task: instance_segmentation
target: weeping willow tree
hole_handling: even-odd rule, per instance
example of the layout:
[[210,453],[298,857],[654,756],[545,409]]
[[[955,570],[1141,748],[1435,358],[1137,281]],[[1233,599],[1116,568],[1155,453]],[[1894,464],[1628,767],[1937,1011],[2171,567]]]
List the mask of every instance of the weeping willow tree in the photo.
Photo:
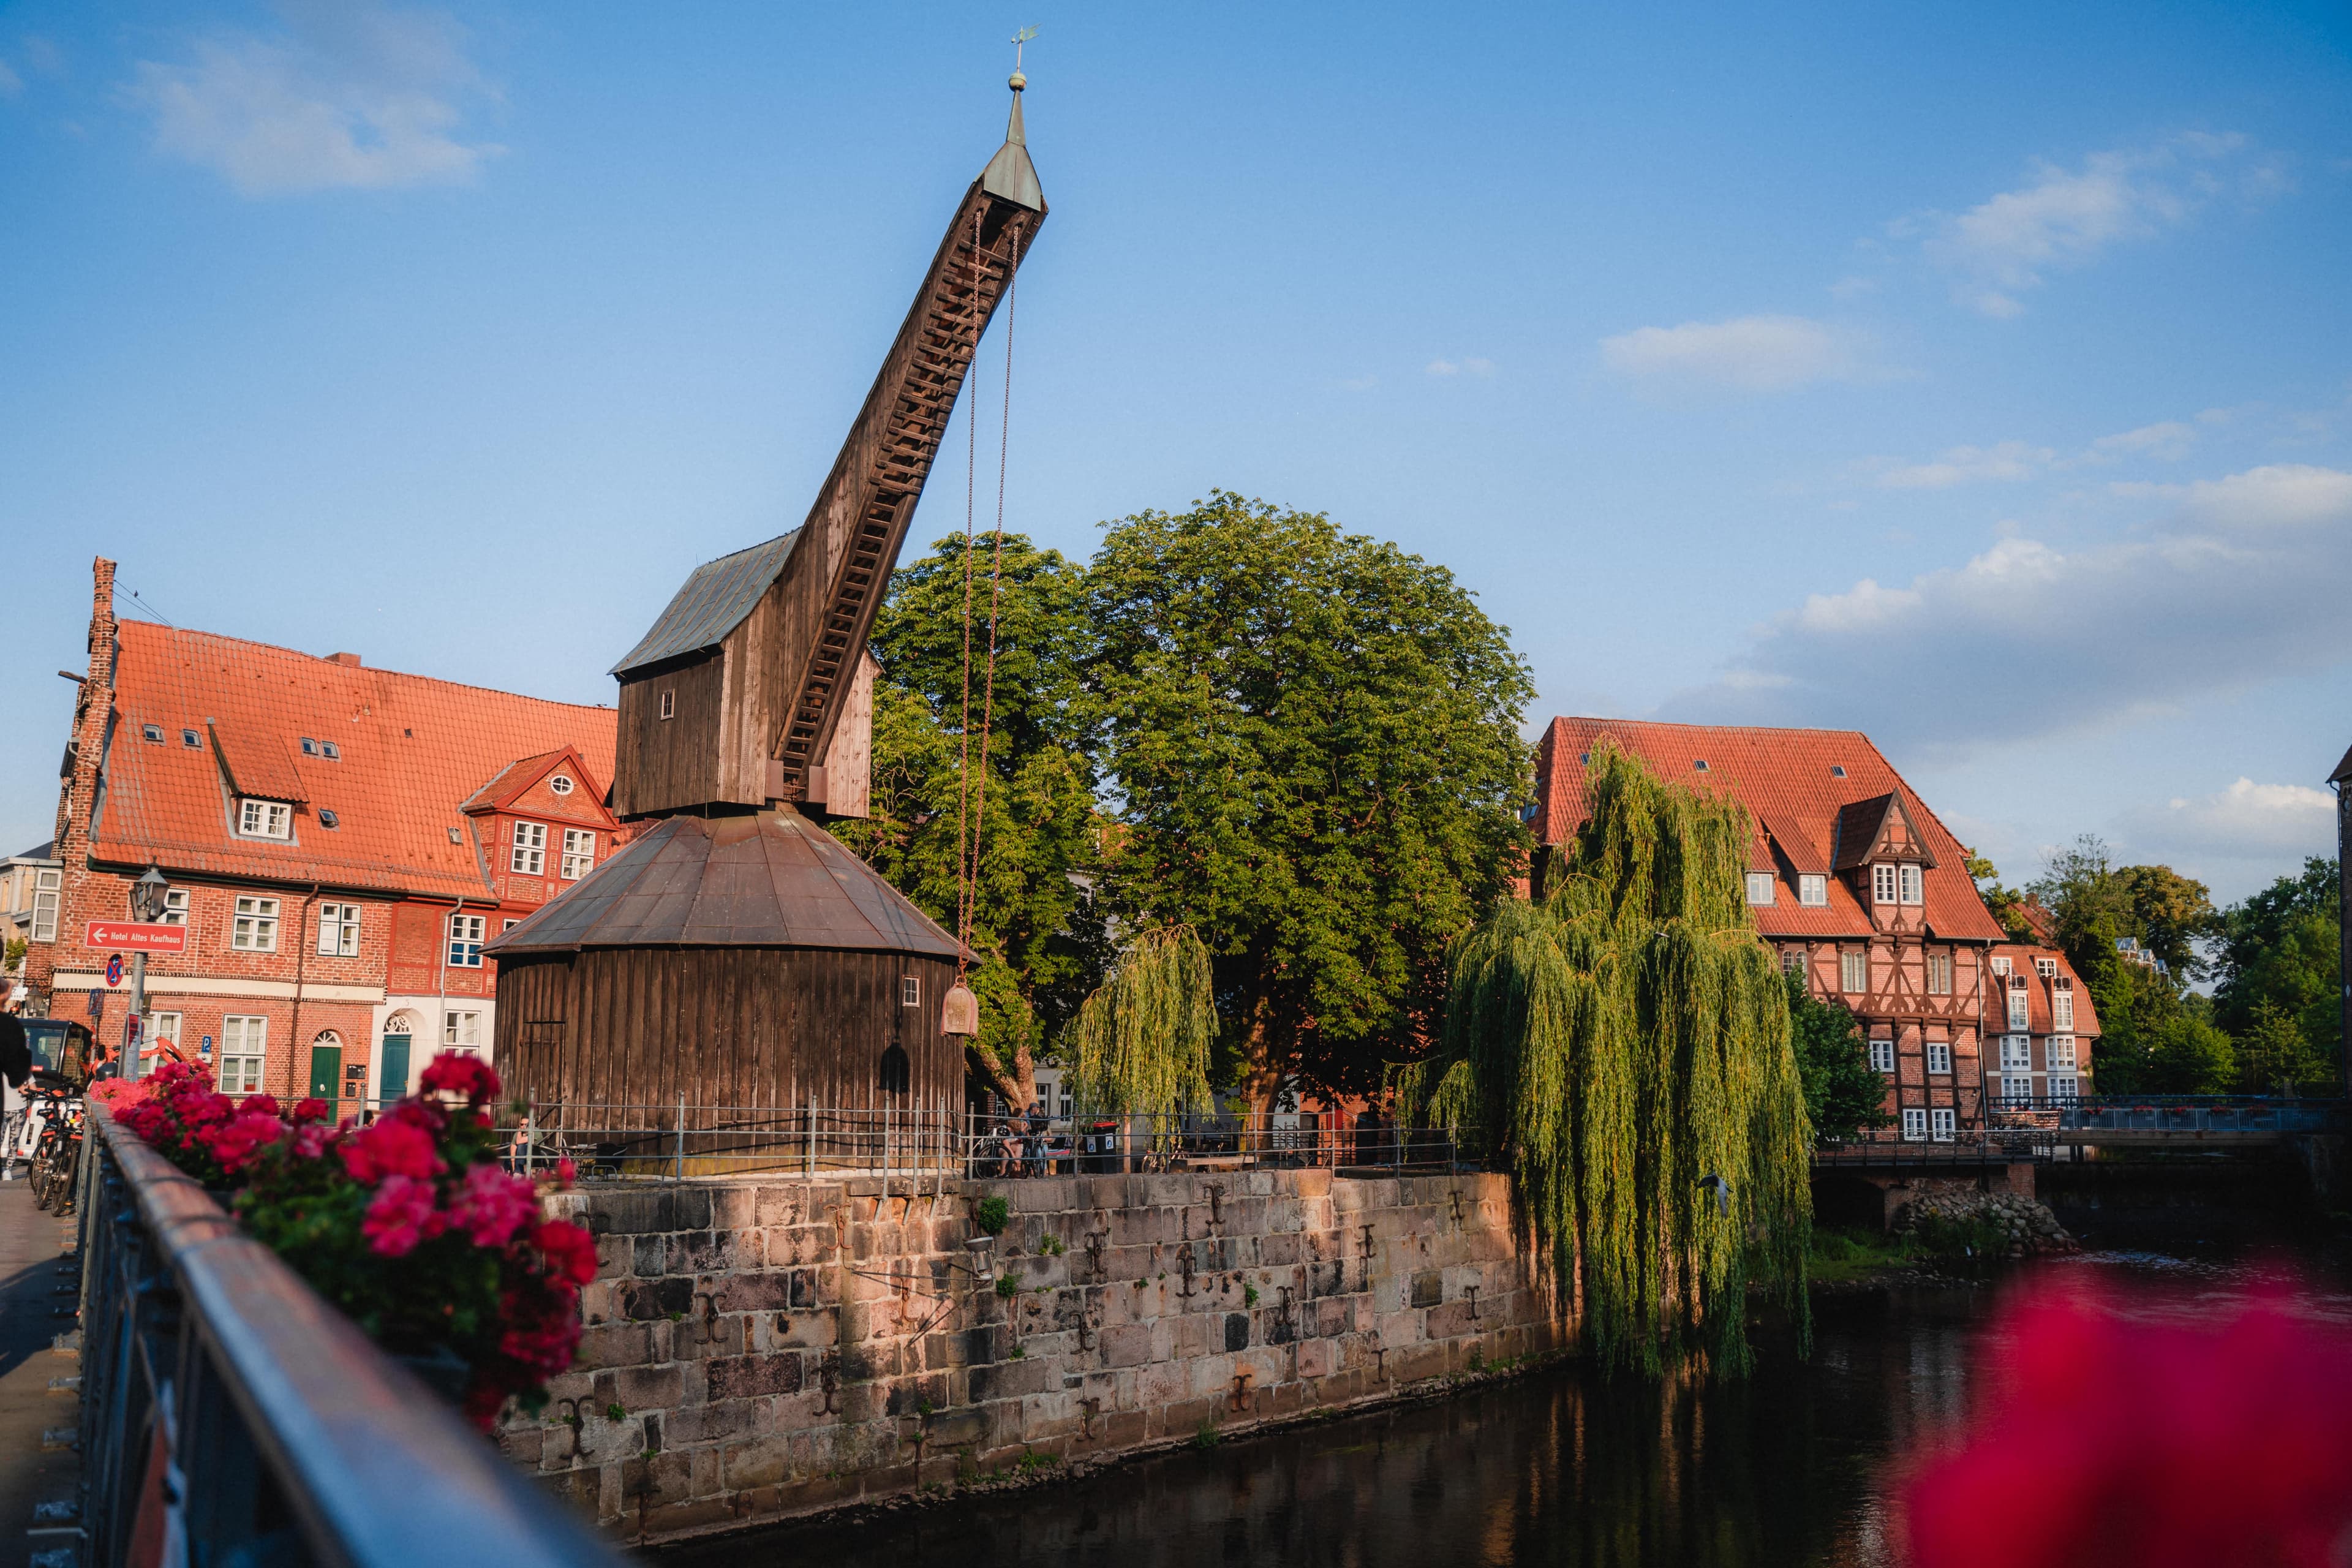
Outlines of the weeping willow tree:
[[1207,1075],[1216,1022],[1208,950],[1190,927],[1181,925],[1143,931],[1122,951],[1108,979],[1084,1002],[1071,1027],[1073,1075],[1077,1100],[1089,1110],[1114,1114],[1150,1113],[1158,1119],[1155,1143],[1173,1139],[1168,1119],[1188,1108],[1207,1106],[1212,1097]]
[[1591,814],[1570,851],[1554,859],[1542,902],[1509,901],[1454,944],[1444,1027],[1437,1053],[1400,1075],[1404,1111],[1477,1132],[1506,1157],[1558,1287],[1580,1293],[1584,1334],[1603,1364],[1658,1373],[1697,1352],[1727,1376],[1749,1370],[1744,1300],[1751,1279],[1773,1287],[1805,1323],[1804,1263],[1811,1226],[1808,1126],[1779,967],[1753,928],[1743,889],[1751,821],[1738,805],[1661,781],[1634,758],[1604,743],[1591,753],[1587,780]]

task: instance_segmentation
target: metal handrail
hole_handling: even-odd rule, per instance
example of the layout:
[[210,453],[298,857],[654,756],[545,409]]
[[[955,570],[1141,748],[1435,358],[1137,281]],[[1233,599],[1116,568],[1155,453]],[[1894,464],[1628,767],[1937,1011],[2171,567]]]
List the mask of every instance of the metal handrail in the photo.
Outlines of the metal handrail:
[[82,1405],[84,1563],[117,1568],[162,1532],[185,1542],[183,1561],[309,1563],[343,1568],[400,1568],[427,1561],[446,1568],[528,1568],[621,1563],[622,1558],[538,1490],[408,1370],[396,1363],[221,1209],[213,1197],[97,1106],[92,1108],[92,1194],[80,1212],[85,1285]]

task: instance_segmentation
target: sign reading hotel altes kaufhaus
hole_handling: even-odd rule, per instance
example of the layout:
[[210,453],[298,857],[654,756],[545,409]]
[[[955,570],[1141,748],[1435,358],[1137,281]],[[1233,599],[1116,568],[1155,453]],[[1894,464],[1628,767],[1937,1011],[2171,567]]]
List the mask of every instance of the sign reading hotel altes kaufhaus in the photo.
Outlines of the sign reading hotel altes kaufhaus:
[[88,922],[85,944],[89,948],[150,952],[182,952],[186,948],[187,927],[180,925],[132,921],[92,921]]

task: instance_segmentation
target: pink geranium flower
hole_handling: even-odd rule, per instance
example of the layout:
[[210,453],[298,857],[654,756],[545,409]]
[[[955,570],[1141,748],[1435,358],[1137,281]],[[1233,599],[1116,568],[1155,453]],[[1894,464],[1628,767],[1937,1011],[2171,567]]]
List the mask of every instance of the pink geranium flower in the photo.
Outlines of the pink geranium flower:
[[397,1174],[385,1177],[369,1205],[362,1226],[362,1234],[376,1255],[393,1258],[404,1257],[422,1242],[441,1234],[446,1225],[446,1217],[436,1210],[436,1192],[431,1182]]
[[478,1247],[502,1247],[520,1229],[537,1216],[537,1194],[532,1184],[486,1163],[469,1167],[453,1199],[451,1215],[456,1224],[463,1227]]
[[393,1175],[421,1180],[439,1174],[446,1167],[428,1131],[409,1121],[387,1117],[349,1136],[340,1147],[344,1166],[356,1180],[372,1184]]

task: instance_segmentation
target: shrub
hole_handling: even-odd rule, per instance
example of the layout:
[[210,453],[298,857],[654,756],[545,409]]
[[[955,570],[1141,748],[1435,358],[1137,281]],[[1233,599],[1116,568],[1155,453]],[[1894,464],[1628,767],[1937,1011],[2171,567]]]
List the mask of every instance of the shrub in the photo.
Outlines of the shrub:
[[1002,1195],[990,1195],[981,1199],[974,1208],[974,1223],[982,1233],[991,1236],[1002,1235],[1009,1220],[1009,1205]]
[[1019,1284],[1008,1274],[1001,1274],[996,1277],[994,1286],[996,1294],[1001,1298],[1010,1300],[1019,1293]]

